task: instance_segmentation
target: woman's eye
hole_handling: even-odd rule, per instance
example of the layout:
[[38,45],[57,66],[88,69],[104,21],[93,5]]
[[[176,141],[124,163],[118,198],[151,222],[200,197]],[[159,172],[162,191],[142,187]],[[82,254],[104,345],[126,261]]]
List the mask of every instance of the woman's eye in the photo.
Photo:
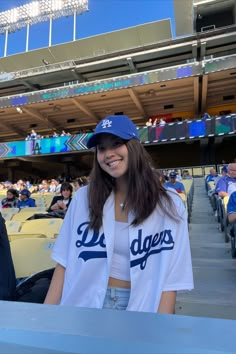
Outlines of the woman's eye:
[[119,141],[115,141],[114,144],[114,146],[117,146],[115,147],[123,145],[123,141],[117,140]]

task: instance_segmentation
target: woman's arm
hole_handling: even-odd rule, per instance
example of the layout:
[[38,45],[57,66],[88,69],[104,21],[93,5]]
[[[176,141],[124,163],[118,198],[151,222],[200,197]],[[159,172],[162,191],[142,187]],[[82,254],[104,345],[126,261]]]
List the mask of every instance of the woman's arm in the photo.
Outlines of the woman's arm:
[[174,314],[175,310],[176,296],[176,291],[163,291],[162,294],[160,302],[157,313],[170,314]]
[[62,294],[62,292],[64,281],[65,268],[59,264],[57,264],[52,278],[50,286],[48,292],[44,301],[45,304],[59,304]]

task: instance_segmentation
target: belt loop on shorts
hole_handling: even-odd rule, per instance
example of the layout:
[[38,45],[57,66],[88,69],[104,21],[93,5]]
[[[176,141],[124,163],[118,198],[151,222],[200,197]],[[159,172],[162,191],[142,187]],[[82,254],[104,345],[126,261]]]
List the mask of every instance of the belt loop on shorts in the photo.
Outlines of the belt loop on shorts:
[[111,297],[112,299],[116,297],[116,289],[112,287],[111,288]]

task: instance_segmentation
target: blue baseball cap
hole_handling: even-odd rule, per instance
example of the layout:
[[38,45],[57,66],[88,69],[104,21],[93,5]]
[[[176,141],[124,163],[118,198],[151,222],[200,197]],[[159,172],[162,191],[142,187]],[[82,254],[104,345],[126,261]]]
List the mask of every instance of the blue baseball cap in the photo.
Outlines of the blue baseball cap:
[[133,122],[127,117],[129,116],[121,115],[115,115],[113,116],[109,116],[100,121],[96,127],[94,133],[89,139],[87,142],[87,147],[90,148],[95,147],[97,143],[97,138],[100,134],[107,133],[117,136],[127,141],[133,139],[139,140],[137,128]]
[[226,165],[224,165],[221,170],[221,172],[226,172],[227,174],[228,170],[228,166]]
[[169,175],[170,178],[176,178],[177,176],[176,172],[170,172]]

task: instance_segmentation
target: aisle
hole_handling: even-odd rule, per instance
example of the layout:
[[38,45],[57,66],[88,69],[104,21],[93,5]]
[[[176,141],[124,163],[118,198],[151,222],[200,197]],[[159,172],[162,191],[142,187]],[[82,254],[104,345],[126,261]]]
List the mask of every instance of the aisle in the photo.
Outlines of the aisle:
[[195,289],[191,292],[179,294],[177,298],[176,313],[182,315],[224,318],[229,319],[236,319],[236,260],[231,259],[230,244],[224,242],[224,238],[222,234],[219,230],[219,225],[216,221],[208,198],[206,194],[203,177],[194,179],[194,194],[192,212],[189,226],[194,276]]

